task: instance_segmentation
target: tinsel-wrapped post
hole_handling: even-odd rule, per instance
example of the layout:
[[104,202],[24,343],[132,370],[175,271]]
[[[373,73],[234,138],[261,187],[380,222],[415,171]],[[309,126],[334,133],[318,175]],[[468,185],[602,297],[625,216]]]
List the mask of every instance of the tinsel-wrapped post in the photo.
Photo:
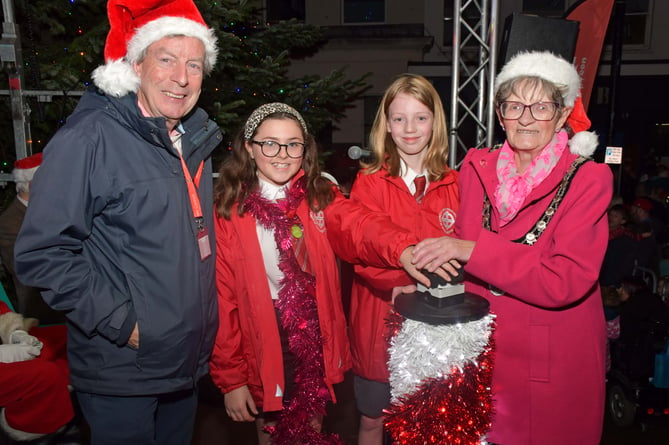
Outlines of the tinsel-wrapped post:
[[396,444],[416,445],[425,444],[486,444],[485,435],[491,426],[492,406],[491,379],[492,375],[494,342],[492,334],[494,326],[494,315],[488,314],[477,320],[460,323],[437,325],[406,318],[394,313],[389,321],[392,333],[390,338],[389,361],[391,393],[391,406],[387,411],[385,425]]

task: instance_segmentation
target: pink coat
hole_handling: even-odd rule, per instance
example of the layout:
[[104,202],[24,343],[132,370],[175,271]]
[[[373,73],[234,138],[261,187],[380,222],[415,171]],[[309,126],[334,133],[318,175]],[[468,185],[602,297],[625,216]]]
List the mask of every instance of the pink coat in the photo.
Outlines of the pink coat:
[[[466,290],[489,299],[491,311],[497,315],[495,363],[493,375],[494,418],[488,441],[502,444],[599,445],[603,419],[605,391],[606,330],[598,279],[598,275],[607,244],[608,233],[606,211],[612,195],[612,175],[608,166],[587,161],[576,174],[561,204],[536,244],[529,246],[510,241],[524,236],[545,211],[567,169],[576,156],[566,150],[552,172],[528,197],[514,220],[500,229],[494,203],[491,217],[492,231],[482,230],[482,205],[485,191],[492,201],[497,184],[496,163],[500,151],[471,150],[463,162],[460,175],[461,205],[456,224],[456,236],[477,242],[467,268]],[[505,295],[497,296],[490,292],[490,285],[500,289]]]

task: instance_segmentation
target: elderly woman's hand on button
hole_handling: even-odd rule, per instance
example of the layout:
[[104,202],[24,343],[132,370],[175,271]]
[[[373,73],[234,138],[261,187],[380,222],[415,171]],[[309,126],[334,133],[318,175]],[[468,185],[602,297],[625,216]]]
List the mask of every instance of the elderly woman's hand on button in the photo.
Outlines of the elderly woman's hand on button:
[[461,263],[466,263],[469,259],[474,248],[475,242],[445,236],[443,237],[426,239],[418,243],[413,250],[412,264],[419,270],[424,269],[428,271],[437,273],[448,281],[450,281],[452,276],[458,275],[458,270],[462,267]]

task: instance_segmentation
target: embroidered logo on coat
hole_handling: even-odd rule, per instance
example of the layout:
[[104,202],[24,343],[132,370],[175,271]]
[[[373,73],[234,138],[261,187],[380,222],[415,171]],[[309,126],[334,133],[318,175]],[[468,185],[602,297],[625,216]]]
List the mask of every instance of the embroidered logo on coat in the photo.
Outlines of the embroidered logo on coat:
[[316,213],[312,211],[309,212],[311,218],[314,223],[319,231],[322,233],[326,232],[325,231],[325,230],[324,212],[322,210]]
[[441,226],[444,232],[448,235],[452,234],[454,230],[454,226],[455,222],[456,214],[452,209],[448,208],[444,208],[440,213],[439,217]]

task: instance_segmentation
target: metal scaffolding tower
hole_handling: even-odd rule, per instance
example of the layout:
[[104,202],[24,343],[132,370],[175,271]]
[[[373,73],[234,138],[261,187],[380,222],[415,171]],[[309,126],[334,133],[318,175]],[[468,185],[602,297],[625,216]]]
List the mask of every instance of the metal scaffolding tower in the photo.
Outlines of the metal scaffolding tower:
[[29,134],[29,128],[26,123],[30,121],[26,117],[30,110],[24,102],[22,93],[23,71],[21,48],[17,26],[14,21],[14,9],[12,0],[2,0],[4,22],[2,26],[2,37],[0,41],[0,60],[3,70],[8,76],[14,134],[14,143],[18,160],[31,154]]
[[468,149],[474,147],[479,148],[491,146],[493,142],[494,123],[493,87],[497,58],[496,25],[498,21],[498,0],[454,0],[453,35],[453,66],[449,128],[450,164],[451,168],[459,168]]
[[[54,96],[81,96],[84,91],[68,91],[24,90],[23,75],[22,49],[19,35],[18,26],[15,21],[13,0],[1,0],[3,13],[2,33],[0,41],[0,65],[3,71],[8,77],[9,90],[0,90],[0,96],[9,96],[11,103],[14,143],[16,159],[21,159],[32,154],[32,145],[30,125],[31,108],[25,99],[29,97],[34,97],[40,102],[50,102]],[[11,173],[0,172],[0,186],[13,179]]]

